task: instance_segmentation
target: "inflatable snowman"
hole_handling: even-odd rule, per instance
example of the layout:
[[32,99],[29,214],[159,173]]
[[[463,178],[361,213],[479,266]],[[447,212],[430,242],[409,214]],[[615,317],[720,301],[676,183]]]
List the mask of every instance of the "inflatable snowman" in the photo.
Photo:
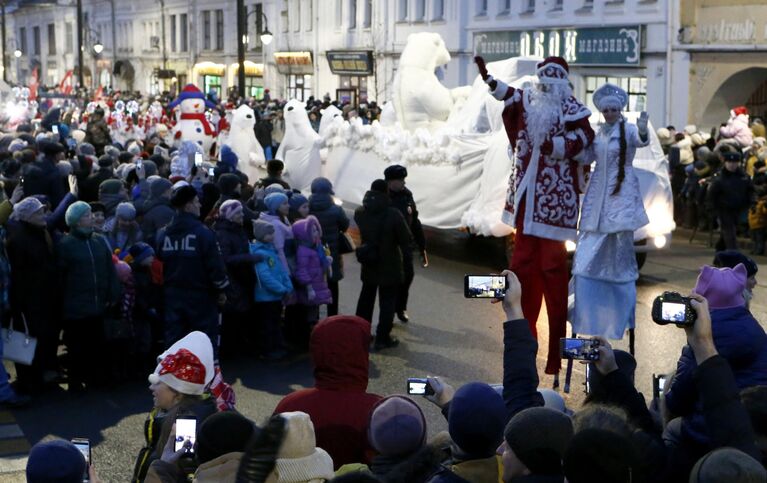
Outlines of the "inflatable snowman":
[[177,147],[184,141],[192,141],[197,143],[202,147],[203,153],[209,153],[216,133],[205,115],[206,108],[215,108],[214,104],[206,99],[202,92],[192,84],[187,84],[177,98],[168,105],[168,109],[174,109],[178,106],[180,111],[177,117],[177,121],[172,131],[174,143]]
[[266,161],[263,149],[257,140],[254,132],[255,116],[253,109],[246,105],[242,105],[233,111],[228,135],[226,139],[226,143],[238,157],[239,161],[239,169],[251,179],[257,179],[264,171],[258,171],[258,167],[263,166]]
[[320,150],[321,138],[312,128],[303,102],[293,99],[284,106],[285,135],[274,158],[283,161],[285,166],[284,175],[291,187],[303,191],[308,191],[313,180],[321,175],[321,163]]

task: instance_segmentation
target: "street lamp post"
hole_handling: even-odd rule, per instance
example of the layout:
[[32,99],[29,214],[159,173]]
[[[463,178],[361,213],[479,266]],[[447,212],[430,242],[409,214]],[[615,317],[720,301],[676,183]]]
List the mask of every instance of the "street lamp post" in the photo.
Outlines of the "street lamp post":
[[20,59],[23,54],[23,52],[18,48],[16,48],[13,54],[16,60],[15,62],[16,66],[16,84],[20,84],[20,78],[19,65]]
[[77,37],[78,59],[78,69],[77,73],[78,77],[78,88],[82,88],[84,83],[83,64],[83,52],[84,48],[83,43],[83,19],[82,0],[77,0],[76,4],[77,14]]
[[[252,15],[257,13],[256,9],[247,14],[244,4],[244,0],[237,0],[237,27],[238,49],[238,92],[241,98],[245,98],[245,78],[246,80],[244,61],[245,63],[245,47],[248,39],[247,32],[247,19]],[[274,37],[268,29],[268,19],[262,10],[261,15],[264,21],[264,29],[261,34],[260,38],[264,46],[270,44]],[[264,48],[262,47],[263,68],[262,73],[264,77],[265,67],[265,57]]]
[[2,22],[0,35],[2,35],[2,59],[3,79],[6,83],[8,82],[7,67],[8,60],[7,57],[6,32],[6,2],[7,1],[3,0],[1,7],[2,11],[1,12],[2,16],[1,21]]

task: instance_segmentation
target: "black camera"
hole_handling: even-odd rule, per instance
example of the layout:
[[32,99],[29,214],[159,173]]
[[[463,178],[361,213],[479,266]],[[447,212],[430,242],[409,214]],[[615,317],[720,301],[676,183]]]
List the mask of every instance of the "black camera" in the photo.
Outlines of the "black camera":
[[691,304],[691,299],[683,296],[676,292],[665,292],[654,300],[651,313],[653,321],[660,325],[674,324],[680,327],[690,327],[694,325],[697,315]]

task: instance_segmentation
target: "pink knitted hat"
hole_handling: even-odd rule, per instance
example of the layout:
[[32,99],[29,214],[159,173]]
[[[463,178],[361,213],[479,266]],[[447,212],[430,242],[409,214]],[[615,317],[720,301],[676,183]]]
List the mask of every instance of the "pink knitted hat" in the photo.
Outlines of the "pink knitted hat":
[[709,266],[703,266],[696,285],[694,292],[704,297],[708,300],[710,309],[721,309],[739,307],[745,305],[745,300],[743,296],[743,292],[746,286],[747,276],[747,271],[744,265],[741,263],[732,268],[717,268]]

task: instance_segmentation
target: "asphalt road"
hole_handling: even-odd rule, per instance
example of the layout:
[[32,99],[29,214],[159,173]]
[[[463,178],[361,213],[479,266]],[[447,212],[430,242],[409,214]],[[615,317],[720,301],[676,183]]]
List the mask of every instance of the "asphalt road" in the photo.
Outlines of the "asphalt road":
[[[417,270],[409,308],[411,324],[395,324],[394,335],[402,341],[398,348],[371,355],[369,391],[380,394],[404,393],[406,377],[440,375],[456,386],[471,381],[501,382],[502,373],[502,310],[488,302],[464,299],[462,293],[463,274],[486,273],[502,268],[502,248],[482,240],[468,241],[462,233],[432,234],[431,267]],[[35,401],[30,408],[12,413],[30,444],[53,437],[86,437],[92,441],[94,462],[104,481],[125,482],[130,477],[137,452],[142,446],[142,426],[151,405],[151,397],[146,384],[137,382],[107,391],[99,391],[79,396],[70,396],[62,390]],[[649,316],[653,298],[666,289],[688,293],[695,283],[699,267],[711,261],[713,251],[698,242],[691,244],[678,235],[669,250],[649,254],[638,284],[636,354],[638,361],[637,386],[647,395],[651,394],[651,374],[671,371],[685,340],[681,329],[654,325]],[[312,384],[311,364],[307,356],[289,362],[270,365],[245,357],[224,365],[224,376],[235,386],[238,410],[259,423],[268,417],[281,397],[292,391]],[[358,265],[352,256],[346,256],[346,277],[341,284],[341,313],[353,313],[360,286]],[[565,396],[570,407],[577,408],[582,400],[583,365],[575,365],[572,393]],[[420,403],[426,414],[431,434],[447,428],[438,409],[421,399]],[[766,284],[756,287],[752,309],[758,320],[767,320]],[[0,461],[0,480],[13,481],[9,472],[14,465],[24,465],[17,459],[3,457]],[[539,325],[540,346],[545,348],[548,335],[543,313]],[[552,376],[541,376],[541,387],[552,387]],[[544,353],[538,356],[539,373],[543,374]],[[626,349],[626,339],[614,345]]]

